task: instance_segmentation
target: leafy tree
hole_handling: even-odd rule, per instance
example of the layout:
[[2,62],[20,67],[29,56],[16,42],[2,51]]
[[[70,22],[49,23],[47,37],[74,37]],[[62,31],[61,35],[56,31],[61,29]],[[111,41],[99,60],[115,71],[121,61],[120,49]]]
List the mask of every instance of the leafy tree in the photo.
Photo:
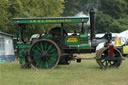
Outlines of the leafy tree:
[[120,18],[122,14],[126,14],[124,15],[128,14],[128,2],[127,4],[126,0],[100,0],[100,4],[101,4],[99,8],[99,10],[106,14],[110,15],[111,16],[116,19]]
[[128,30],[128,16],[124,17],[126,18],[121,18],[117,20],[115,19],[110,25],[112,33],[113,32],[120,32],[126,30]]
[[98,9],[96,8],[98,8],[99,0],[63,0],[65,1],[64,6],[65,4],[64,13],[63,12],[62,16],[73,16],[80,12],[87,13],[88,13],[89,9],[94,8]]
[[66,16],[73,16],[82,11],[85,13],[89,12],[90,7],[91,8],[95,8],[96,12],[96,31],[99,32],[104,32],[108,31],[115,32],[120,32],[127,29],[128,26],[127,22],[128,23],[127,19],[128,19],[127,17],[128,13],[128,0],[65,0],[64,6],[65,5],[64,13],[61,15]]
[[[63,5],[64,1],[62,0],[7,0],[9,1],[5,0],[1,0],[3,1],[0,0],[0,1],[4,7],[6,7],[6,9],[1,8],[3,9],[3,11],[7,12],[7,16],[6,17],[4,13],[5,18],[4,16],[3,19],[7,19],[6,18],[10,21],[6,21],[10,23],[11,26],[13,24],[9,22],[12,22],[12,18],[26,18],[30,17],[28,18],[33,17],[56,17],[60,16],[60,15],[63,11],[64,6]],[[45,32],[51,28],[52,27],[54,26],[50,25],[45,25],[37,24],[39,25],[35,24],[37,25],[32,25],[28,26],[28,29],[27,27],[26,31],[28,35],[28,36],[32,34],[33,33],[41,33]],[[10,29],[13,34],[15,32],[17,28],[16,28],[13,26],[9,27],[5,26],[6,27],[2,27],[3,29],[7,28],[7,32],[10,32]],[[3,2],[7,2],[4,6]],[[4,21],[3,23],[5,23]],[[2,24],[1,26],[3,26]],[[30,31],[31,29],[31,33]]]
[[6,26],[8,22],[8,16],[6,8],[7,10],[7,1],[3,0],[1,0],[0,3],[0,12],[1,10],[0,15],[0,30],[2,30],[6,31],[7,30]]
[[101,0],[100,0],[100,4],[101,3],[99,7],[99,12],[97,12],[96,24],[96,28],[98,32],[103,32],[107,31],[116,32],[120,32],[127,29],[128,25],[127,22],[128,24],[128,16],[127,18],[128,12],[128,5],[127,0],[103,0],[105,1]]
[[[89,9],[91,8],[95,8],[96,10],[96,31],[99,32],[103,32],[107,31],[118,32],[128,29],[128,15],[128,0],[0,0],[0,11],[1,9],[0,18],[0,30],[7,32],[13,33],[17,30],[16,29],[12,24],[12,18],[27,17],[56,17],[60,16],[60,13],[63,16],[73,16],[82,11],[84,12],[82,13],[88,13]],[[36,25],[29,25],[26,31],[28,35],[31,35],[33,33],[40,33],[48,31],[49,29],[53,27],[53,25],[42,25],[40,24]],[[31,29],[31,33],[29,32]],[[63,11],[64,8],[64,13]]]
[[112,17],[106,14],[105,14],[101,11],[100,11],[96,13],[96,30],[97,32],[95,33],[102,32],[106,32],[111,30],[110,25],[112,23],[113,19]]
[[10,2],[14,4],[13,8],[16,8],[14,9],[15,11],[15,17],[43,17],[41,16],[46,17],[58,16],[63,12],[62,8],[63,10],[63,0],[55,0],[57,1],[53,0],[13,0],[13,2]]

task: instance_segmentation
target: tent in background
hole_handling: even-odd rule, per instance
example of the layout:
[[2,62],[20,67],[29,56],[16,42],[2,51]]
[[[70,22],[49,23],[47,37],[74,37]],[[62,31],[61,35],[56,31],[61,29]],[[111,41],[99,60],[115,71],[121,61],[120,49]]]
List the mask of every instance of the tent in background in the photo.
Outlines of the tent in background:
[[124,37],[128,39],[128,30],[126,30],[122,32],[117,36],[121,37]]
[[13,35],[5,33],[0,31],[0,63],[6,62],[7,61],[12,62],[10,61],[15,61],[15,56],[13,44]]
[[126,43],[128,40],[128,30],[126,30],[118,34],[118,38],[119,36],[122,42],[122,45]]

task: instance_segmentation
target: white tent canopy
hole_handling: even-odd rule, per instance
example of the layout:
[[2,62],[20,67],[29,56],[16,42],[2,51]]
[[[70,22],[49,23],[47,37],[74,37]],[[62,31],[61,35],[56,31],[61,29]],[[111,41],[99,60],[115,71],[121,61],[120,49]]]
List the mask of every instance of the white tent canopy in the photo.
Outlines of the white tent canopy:
[[126,30],[124,31],[120,33],[119,33],[117,37],[120,37],[122,42],[123,42],[123,44],[127,42],[128,40],[128,30]]
[[6,61],[14,61],[15,60],[15,56],[13,42],[13,38],[12,40],[13,36],[13,35],[5,33],[0,31],[0,64],[3,60]]
[[119,33],[118,37],[126,37],[124,38],[128,39],[128,30],[126,30],[124,31],[120,33]]

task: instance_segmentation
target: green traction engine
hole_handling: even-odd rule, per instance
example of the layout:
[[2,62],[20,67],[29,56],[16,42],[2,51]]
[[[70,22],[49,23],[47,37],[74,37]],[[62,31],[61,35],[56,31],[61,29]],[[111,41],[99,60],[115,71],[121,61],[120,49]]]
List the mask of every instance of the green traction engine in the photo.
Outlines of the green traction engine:
[[[19,34],[17,43],[16,48],[17,46],[17,54],[19,57],[19,59],[21,66],[26,68],[28,67],[48,69],[56,67],[56,65],[60,64],[70,64],[71,59],[72,60],[76,60],[77,62],[81,62],[81,59],[95,59],[101,68],[105,69],[115,67],[119,67],[122,61],[122,56],[120,52],[111,44],[111,33],[106,33],[105,37],[98,39],[95,38],[95,16],[94,18],[95,13],[92,9],[90,12],[90,31],[89,35],[86,31],[85,33],[85,24],[88,22],[89,18],[89,17],[62,17],[42,18],[14,18],[13,21],[19,28],[19,30],[18,34]],[[51,24],[49,23],[55,24],[59,24],[62,26],[60,27],[55,27],[48,32],[43,35],[40,35],[40,37],[32,42],[30,43],[25,42],[24,39],[24,31],[26,27],[26,25],[33,24],[37,24],[35,23],[42,24],[46,24],[44,23]],[[96,50],[96,43],[99,43],[106,38],[106,42],[103,48],[102,48],[97,52],[95,57],[91,58],[80,58],[76,56],[72,55],[75,54],[90,53],[94,53]],[[65,23],[81,23],[81,31],[79,32],[75,32],[70,35],[65,31],[64,26]]]

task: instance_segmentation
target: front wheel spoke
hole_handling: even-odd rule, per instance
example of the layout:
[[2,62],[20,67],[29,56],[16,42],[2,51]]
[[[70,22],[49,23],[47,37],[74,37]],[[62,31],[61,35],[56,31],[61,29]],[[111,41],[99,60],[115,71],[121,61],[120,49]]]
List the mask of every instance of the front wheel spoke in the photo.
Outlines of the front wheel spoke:
[[106,59],[105,66],[108,66],[108,61]]
[[111,61],[112,66],[113,65],[115,61]]
[[103,65],[104,64],[106,60],[102,60]]
[[109,61],[110,67],[112,65],[111,61]]

